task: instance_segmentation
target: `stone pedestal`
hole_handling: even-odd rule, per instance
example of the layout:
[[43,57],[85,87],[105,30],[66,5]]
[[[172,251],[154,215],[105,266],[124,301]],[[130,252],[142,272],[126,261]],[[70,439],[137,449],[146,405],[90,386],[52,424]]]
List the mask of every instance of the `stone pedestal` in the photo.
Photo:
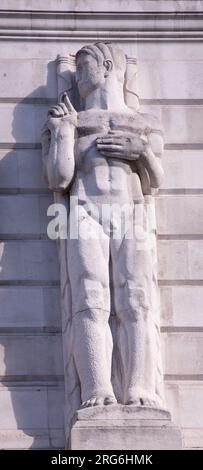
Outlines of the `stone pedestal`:
[[164,410],[141,407],[118,405],[101,407],[92,407],[77,411],[75,417],[75,421],[72,427],[71,434],[71,449],[76,450],[149,450],[181,449],[182,447],[180,430],[171,421],[170,413]]

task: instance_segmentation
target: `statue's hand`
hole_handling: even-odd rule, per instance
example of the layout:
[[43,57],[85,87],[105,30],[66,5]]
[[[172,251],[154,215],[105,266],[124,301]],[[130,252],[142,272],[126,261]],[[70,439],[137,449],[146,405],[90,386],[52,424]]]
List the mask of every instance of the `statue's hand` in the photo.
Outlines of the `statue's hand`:
[[108,134],[97,138],[96,141],[97,148],[104,156],[111,157],[126,159],[134,161],[138,159],[146,150],[147,143],[147,139],[139,135],[138,133],[136,134],[119,131],[110,131]]
[[65,91],[62,95],[60,102],[55,106],[52,107],[48,113],[48,118],[46,123],[47,127],[50,131],[56,129],[64,129],[66,125],[68,122],[74,125],[76,125],[77,117],[77,113],[70,101],[68,96],[66,92]]

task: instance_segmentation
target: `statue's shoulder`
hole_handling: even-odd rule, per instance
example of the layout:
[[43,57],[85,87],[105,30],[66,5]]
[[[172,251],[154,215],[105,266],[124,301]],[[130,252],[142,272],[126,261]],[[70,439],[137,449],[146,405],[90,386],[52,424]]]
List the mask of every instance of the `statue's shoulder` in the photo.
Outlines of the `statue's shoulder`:
[[145,132],[147,127],[148,127],[147,122],[145,118],[141,113],[130,108],[129,107],[128,112],[113,113],[112,112],[110,121],[112,124],[112,128],[114,124],[119,125],[125,130],[129,129],[129,131],[144,132]]
[[123,125],[127,124],[133,129],[137,131],[149,133],[147,132],[157,132],[163,134],[163,127],[159,118],[156,116],[152,114],[147,113],[143,113],[129,108],[127,113],[115,113],[113,117],[116,121],[120,121]]

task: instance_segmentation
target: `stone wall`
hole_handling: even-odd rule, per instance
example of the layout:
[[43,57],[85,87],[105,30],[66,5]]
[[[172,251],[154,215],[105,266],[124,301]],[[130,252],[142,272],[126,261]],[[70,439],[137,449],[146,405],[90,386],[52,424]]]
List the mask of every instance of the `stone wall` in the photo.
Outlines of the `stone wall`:
[[203,296],[203,114],[203,1],[137,0],[85,0],[0,0],[0,35],[1,39],[0,58],[0,236],[1,240],[0,289],[0,448],[59,448],[64,446],[63,417],[63,365],[60,324],[59,280],[56,246],[46,236],[47,217],[46,210],[53,198],[42,179],[40,147],[40,130],[48,109],[57,100],[56,61],[57,54],[73,53],[86,43],[101,39],[107,39],[118,43],[129,56],[138,58],[138,88],[142,110],[150,110],[161,117],[165,128],[166,149],[164,158],[165,180],[157,198],[159,269],[159,280],[161,293],[163,350],[167,399],[174,422],[181,426],[185,447],[203,447],[203,424],[202,403],[203,381],[203,318],[202,314]]

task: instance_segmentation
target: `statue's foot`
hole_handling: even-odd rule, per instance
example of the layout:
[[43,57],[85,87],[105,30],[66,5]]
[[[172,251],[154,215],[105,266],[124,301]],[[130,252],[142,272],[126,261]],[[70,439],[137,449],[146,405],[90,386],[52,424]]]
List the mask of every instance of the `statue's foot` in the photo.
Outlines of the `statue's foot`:
[[137,391],[128,393],[128,396],[125,401],[125,404],[128,405],[140,406],[154,408],[160,408],[160,406],[157,400],[153,397],[148,396],[141,390]]
[[117,403],[117,401],[115,397],[113,396],[107,396],[105,397],[93,397],[86,401],[82,402],[80,409],[82,409],[88,407],[97,406],[112,405]]
[[144,397],[135,398],[131,398],[124,403],[127,405],[141,406],[155,408],[160,408],[156,400],[151,399],[143,396]]

